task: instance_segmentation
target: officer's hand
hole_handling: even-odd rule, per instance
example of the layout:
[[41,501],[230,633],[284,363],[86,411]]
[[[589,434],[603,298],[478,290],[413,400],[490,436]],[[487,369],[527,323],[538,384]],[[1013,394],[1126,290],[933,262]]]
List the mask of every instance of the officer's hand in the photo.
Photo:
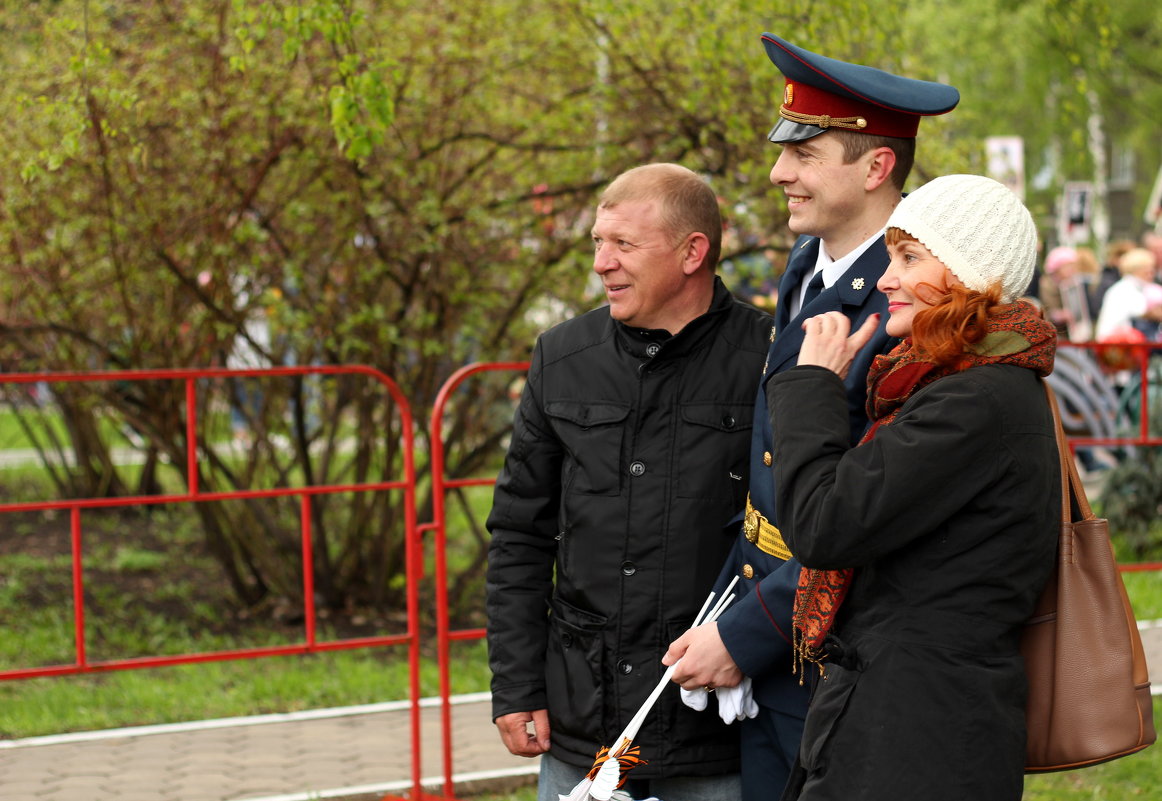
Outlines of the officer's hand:
[[715,621],[689,630],[670,645],[662,660],[663,664],[669,666],[681,660],[672,677],[673,681],[686,689],[729,687],[737,686],[744,676],[722,642]]
[[[516,712],[498,717],[495,721],[504,745],[513,755],[532,757],[548,752],[550,745],[550,728],[547,709],[541,709],[530,712]],[[533,723],[530,733],[528,723]]]
[[832,370],[841,378],[845,378],[855,356],[870,340],[876,329],[880,319],[878,314],[870,315],[856,332],[849,335],[851,321],[841,312],[829,312],[809,318],[802,324],[805,336],[798,358],[798,365],[817,365]]

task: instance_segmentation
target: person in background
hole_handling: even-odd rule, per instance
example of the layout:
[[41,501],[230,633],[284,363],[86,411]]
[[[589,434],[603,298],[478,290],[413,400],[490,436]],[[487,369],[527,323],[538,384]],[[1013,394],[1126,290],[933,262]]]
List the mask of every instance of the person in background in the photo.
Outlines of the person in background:
[[1093,339],[1094,323],[1100,308],[1095,302],[1101,275],[1101,266],[1097,256],[1092,248],[1080,246],[1075,248],[1078,264],[1078,273],[1085,292],[1085,314],[1090,322],[1088,335],[1076,341],[1087,341]]
[[1156,262],[1152,252],[1144,248],[1134,248],[1125,252],[1117,263],[1122,277],[1105,293],[1097,323],[1097,341],[1108,341],[1125,335],[1127,329],[1137,330],[1148,340],[1155,340],[1158,336],[1159,324],[1162,320],[1162,287],[1155,280]]
[[1151,252],[1154,256],[1156,265],[1162,266],[1162,229],[1144,231],[1141,237],[1141,246]]
[[776,376],[766,386],[773,417],[797,420],[774,430],[779,509],[785,540],[807,570],[799,587],[794,624],[803,669],[823,674],[809,708],[798,766],[783,798],[798,801],[857,798],[867,801],[1017,801],[1023,796],[1026,675],[1018,640],[1054,565],[1060,525],[1060,472],[1053,419],[1041,381],[1053,368],[1057,339],[1052,325],[1019,297],[1035,268],[1037,233],[1032,217],[1012,191],[988,177],[953,175],[935,179],[906,197],[889,218],[887,240],[892,261],[877,285],[889,302],[888,332],[904,340],[890,353],[876,359],[868,375],[872,427],[858,447],[850,448],[844,376],[877,325],[870,319],[853,334],[848,317],[834,312],[809,318],[797,366]]
[[[670,641],[691,625],[732,543],[733,529],[726,528],[745,503],[751,408],[771,329],[771,317],[734,299],[715,273],[723,227],[715,194],[702,178],[678,164],[651,164],[628,171],[612,182],[601,196],[592,230],[594,270],[604,285],[608,304],[547,330],[537,341],[487,525],[491,535],[486,578],[487,631],[494,719],[504,743],[513,754],[541,758],[539,800],[556,801],[586,776],[600,746],[610,746],[662,677],[661,657]],[[636,767],[625,789],[639,799],[652,794],[670,801],[721,801],[738,797],[738,734],[712,714],[700,714],[682,705],[676,692],[662,695],[634,740],[647,764]]]
[[[745,688],[757,703],[757,716],[741,721],[743,800],[758,801],[771,798],[784,785],[797,751],[807,707],[808,689],[792,671],[791,606],[801,567],[780,536],[771,432],[780,428],[795,428],[808,407],[781,415],[769,414],[764,387],[772,377],[795,366],[803,336],[801,320],[829,310],[843,314],[856,327],[888,308],[874,286],[889,262],[883,235],[886,222],[898,203],[913,162],[921,117],[949,112],[959,102],[959,91],[947,85],[911,79],[814,54],[769,33],[761,37],[768,56],[785,78],[779,117],[767,139],[782,147],[769,178],[787,197],[790,230],[799,235],[780,283],[775,333],[754,404],[750,480],[746,514],[716,586],[720,593],[732,577],[740,576],[739,597],[714,623],[703,625],[674,642],[664,658],[667,665],[682,659],[673,677],[686,691],[704,686]],[[848,442],[856,443],[867,426],[865,373],[875,354],[888,350],[895,341],[881,325],[854,361],[846,382]]]
[[[1098,278],[1092,293],[1090,311],[1092,320],[1096,321],[1100,313],[1101,305],[1107,291],[1120,277],[1118,262],[1123,254],[1136,246],[1133,241],[1124,239],[1112,242],[1106,247],[1104,262],[1101,266]],[[1096,335],[1096,322],[1095,323],[1095,337]]]
[[1083,271],[1084,256],[1077,248],[1060,246],[1049,251],[1044,263],[1044,273],[1041,277],[1039,297],[1046,316],[1054,325],[1062,338],[1080,342],[1087,341],[1092,337],[1093,327],[1089,312],[1088,288]]

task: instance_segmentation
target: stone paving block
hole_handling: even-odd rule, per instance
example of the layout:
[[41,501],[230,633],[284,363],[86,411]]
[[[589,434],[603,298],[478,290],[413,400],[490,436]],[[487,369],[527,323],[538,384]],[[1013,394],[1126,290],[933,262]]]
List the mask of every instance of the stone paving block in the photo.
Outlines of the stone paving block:
[[52,798],[84,798],[91,797],[97,786],[89,777],[70,775],[56,778],[47,783],[46,787],[51,788]]
[[15,801],[19,799],[38,799],[42,798],[47,786],[44,782],[35,778],[23,779],[25,780],[16,779],[4,782],[0,788],[0,799],[7,801]]
[[93,787],[96,792],[113,797],[113,793],[121,793],[125,798],[140,797],[145,797],[145,794],[151,792],[155,793],[159,792],[158,777],[154,774],[148,774],[137,771],[131,774],[121,774],[98,783]]

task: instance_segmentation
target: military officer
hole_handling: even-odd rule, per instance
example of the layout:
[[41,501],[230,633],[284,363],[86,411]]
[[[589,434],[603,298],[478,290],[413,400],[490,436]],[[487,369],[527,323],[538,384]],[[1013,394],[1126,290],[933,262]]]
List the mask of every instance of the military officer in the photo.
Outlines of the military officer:
[[782,148],[769,179],[786,193],[790,229],[798,235],[781,282],[770,347],[755,405],[748,503],[737,540],[717,585],[720,589],[737,574],[739,598],[716,622],[687,633],[672,644],[663,662],[671,664],[683,656],[673,678],[685,688],[736,686],[748,677],[759,714],[741,722],[743,801],[777,798],[789,775],[803,730],[810,683],[794,670],[791,613],[800,568],[779,534],[773,474],[772,425],[796,425],[793,419],[769,420],[765,391],[768,377],[795,365],[803,338],[802,321],[819,313],[843,311],[855,331],[869,315],[880,313],[882,322],[871,342],[857,356],[846,378],[852,445],[865,430],[866,373],[873,357],[896,344],[883,329],[888,317],[885,297],[874,289],[889,260],[884,242],[885,223],[899,201],[913,162],[920,117],[950,112],[959,101],[959,91],[948,85],[905,78],[866,66],[838,61],[805,50],[767,32],[761,38],[767,54],[786,79],[778,119],[767,138]]

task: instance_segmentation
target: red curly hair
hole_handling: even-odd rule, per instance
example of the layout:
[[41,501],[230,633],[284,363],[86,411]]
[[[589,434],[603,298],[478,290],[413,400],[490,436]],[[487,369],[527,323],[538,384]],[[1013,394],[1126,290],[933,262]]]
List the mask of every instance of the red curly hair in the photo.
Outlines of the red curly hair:
[[[957,282],[943,287],[921,283],[916,289],[930,290],[923,299],[930,307],[915,313],[911,336],[914,348],[928,360],[939,365],[952,365],[969,346],[979,343],[986,335],[986,324],[992,310],[1000,304],[1001,287],[997,285],[984,292],[972,290]],[[892,228],[887,232],[886,241],[891,246],[903,241],[918,241],[900,229]]]

